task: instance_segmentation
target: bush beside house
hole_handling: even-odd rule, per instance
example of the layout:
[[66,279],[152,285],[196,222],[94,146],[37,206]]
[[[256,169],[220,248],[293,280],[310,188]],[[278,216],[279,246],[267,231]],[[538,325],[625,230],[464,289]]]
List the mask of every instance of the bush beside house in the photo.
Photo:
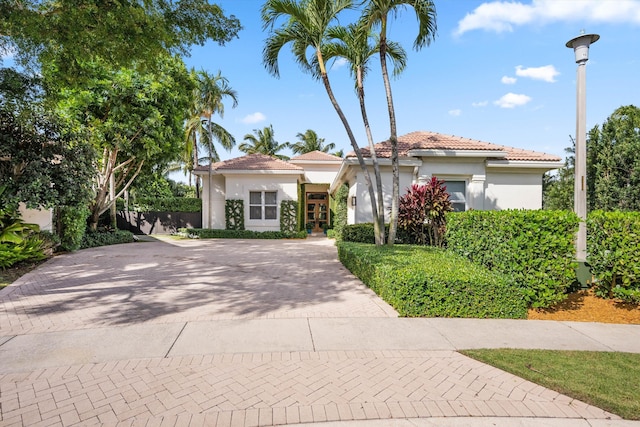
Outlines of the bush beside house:
[[578,225],[578,217],[573,213],[561,211],[523,210],[507,210],[503,211],[471,211],[448,214],[446,238],[448,248],[452,251],[490,269],[511,277],[524,291],[526,300],[531,307],[548,307],[565,299],[569,288],[576,282],[575,267],[576,269],[574,240]]
[[607,298],[618,298],[625,301],[636,303],[640,303],[640,239],[640,212],[614,212],[594,211],[589,214],[587,220],[588,260],[594,280],[596,295]]
[[338,242],[338,253],[340,261],[355,275],[398,311],[401,316],[497,318],[525,318],[527,314],[527,304],[522,290],[515,282],[500,274],[489,270],[451,252],[438,248],[419,246],[379,246],[348,242]]

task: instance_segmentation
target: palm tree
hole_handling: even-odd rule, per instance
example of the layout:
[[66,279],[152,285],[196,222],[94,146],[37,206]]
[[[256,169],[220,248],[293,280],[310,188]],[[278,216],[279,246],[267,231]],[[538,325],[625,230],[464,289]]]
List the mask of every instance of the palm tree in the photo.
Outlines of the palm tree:
[[392,191],[392,201],[388,244],[393,245],[396,236],[398,217],[399,189],[399,172],[397,131],[395,113],[386,60],[388,47],[387,38],[387,27],[389,16],[396,17],[401,9],[408,7],[413,8],[418,21],[418,35],[414,42],[414,49],[418,50],[431,42],[434,38],[437,30],[435,5],[432,0],[369,0],[363,12],[362,21],[366,28],[379,27],[379,45],[381,68],[386,93],[390,127],[390,135],[392,171],[393,176]]
[[297,134],[298,141],[296,143],[288,144],[294,154],[303,154],[315,151],[320,151],[326,153],[335,148],[335,143],[324,144],[325,138],[319,138],[316,132],[309,128],[306,132]]
[[[275,77],[279,77],[278,56],[283,47],[290,44],[294,58],[304,71],[310,73],[313,78],[321,80],[332,104],[342,123],[357,157],[364,176],[370,197],[374,222],[378,221],[378,211],[370,175],[350,126],[333,93],[327,73],[323,49],[327,42],[327,33],[330,27],[340,12],[352,8],[352,0],[267,0],[262,9],[262,18],[265,29],[270,29],[270,34],[266,41],[263,51],[263,62],[267,70]],[[307,56],[307,51],[313,51],[312,61]],[[279,28],[273,29],[280,20],[282,24]]]
[[[218,141],[221,146],[229,152],[235,145],[235,138],[219,124],[213,122],[212,118],[214,114],[218,114],[222,119],[224,115],[224,98],[230,98],[233,102],[233,109],[238,105],[237,92],[230,87],[227,79],[221,75],[220,71],[214,76],[203,70],[192,73],[196,83],[196,88],[193,93],[193,100],[189,118],[185,125],[185,147],[183,160],[191,172],[199,164],[198,147],[204,147],[210,164],[220,159],[213,141]],[[200,198],[199,183],[196,179],[196,195]]]
[[[381,175],[368,118],[365,102],[364,80],[369,69],[369,60],[378,53],[379,49],[378,43],[371,44],[372,35],[371,31],[362,25],[351,24],[346,27],[335,27],[329,31],[329,36],[336,41],[326,46],[325,60],[335,57],[344,58],[350,65],[350,72],[355,81],[355,88],[359,100],[361,112],[366,133],[375,176],[378,208],[378,212],[384,212],[384,198]],[[406,53],[402,47],[396,43],[388,42],[387,52],[394,65],[394,75],[398,75],[404,68],[406,64]],[[384,215],[380,215],[378,222],[374,223],[374,229],[376,236],[384,245],[385,237]]]
[[258,153],[267,155],[278,158],[282,160],[288,160],[289,158],[284,155],[278,154],[278,152],[289,147],[288,143],[280,144],[275,140],[273,126],[271,125],[262,130],[256,129],[253,130],[254,134],[246,134],[244,137],[244,142],[238,146],[240,151],[249,154],[254,154]]

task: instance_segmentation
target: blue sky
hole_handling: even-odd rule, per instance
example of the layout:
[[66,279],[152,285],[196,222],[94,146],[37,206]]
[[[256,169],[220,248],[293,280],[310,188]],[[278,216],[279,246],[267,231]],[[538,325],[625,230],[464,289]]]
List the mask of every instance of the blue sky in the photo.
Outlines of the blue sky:
[[[434,42],[416,53],[412,48],[418,25],[411,10],[404,10],[390,25],[389,38],[402,44],[409,54],[407,68],[399,78],[392,81],[399,135],[420,130],[433,131],[564,156],[564,149],[570,145],[569,135],[575,135],[576,66],[572,49],[565,47],[566,42],[583,31],[599,34],[601,39],[591,46],[587,72],[587,129],[600,124],[620,105],[640,105],[639,67],[640,63],[640,0],[554,0],[514,1],[436,0],[438,33]],[[296,134],[312,128],[321,137],[348,152],[351,148],[345,132],[321,84],[302,72],[295,63],[288,47],[279,56],[280,80],[269,75],[262,64],[262,50],[267,34],[262,31],[259,0],[218,0],[225,13],[238,17],[244,28],[237,39],[222,47],[212,44],[194,48],[186,62],[188,66],[216,73],[219,69],[238,93],[239,105],[234,110],[228,102],[223,117],[216,120],[234,135],[238,144],[253,130],[273,125],[278,142],[296,142]],[[361,146],[367,143],[348,67],[333,64],[329,74],[333,88]],[[369,117],[376,143],[387,139],[389,134],[388,119],[381,77],[376,61],[365,84]],[[218,151],[223,160],[243,154],[236,149],[231,152]]]

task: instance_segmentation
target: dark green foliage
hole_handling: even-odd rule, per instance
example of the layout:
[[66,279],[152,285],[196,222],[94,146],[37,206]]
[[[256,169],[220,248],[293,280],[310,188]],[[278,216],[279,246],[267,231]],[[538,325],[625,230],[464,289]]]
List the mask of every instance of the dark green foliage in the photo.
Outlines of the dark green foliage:
[[45,207],[49,208],[56,205],[81,203],[90,198],[90,182],[94,173],[93,163],[94,152],[86,143],[80,142],[65,128],[61,126],[59,118],[43,107],[43,102],[39,95],[43,90],[40,82],[10,69],[0,69],[0,181],[6,189],[3,199],[6,203],[16,204],[23,201],[29,208]]
[[307,235],[305,231],[299,232],[267,231],[259,232],[260,231],[242,230],[238,230],[202,229],[188,229],[182,228],[178,230],[179,234],[192,238],[227,238],[250,239],[304,239]]
[[367,243],[375,244],[374,223],[362,223],[360,224],[354,224],[346,225],[342,228],[341,239],[339,239],[346,242]]
[[81,248],[83,249],[102,246],[125,243],[130,243],[134,242],[134,237],[131,232],[122,230],[111,230],[107,229],[103,230],[99,228],[95,231],[91,230],[87,230],[82,240]]
[[630,302],[640,303],[640,212],[611,212],[595,211],[588,215],[587,224],[588,230],[587,234],[588,262],[591,268],[591,272],[595,278],[595,289],[597,295],[607,298],[615,297]]
[[567,290],[576,281],[574,240],[578,225],[578,218],[574,213],[562,211],[522,210],[506,210],[504,211],[471,211],[448,214],[446,239],[448,247],[453,251],[483,266],[511,277],[521,287],[530,306],[535,307],[548,307],[565,299]]
[[398,233],[404,237],[405,243],[436,246],[443,246],[446,223],[445,213],[452,211],[452,206],[443,181],[433,177],[426,185],[413,184],[408,190],[406,194],[400,197],[399,203],[398,226]]
[[74,251],[80,248],[82,244],[84,235],[87,227],[87,219],[90,213],[86,206],[62,206],[56,209],[56,227],[61,243],[60,249],[67,251]]
[[640,108],[632,105],[618,107],[600,127],[596,126],[589,132],[587,144],[587,165],[588,201],[590,210],[605,210],[640,211],[640,205],[640,138]]
[[348,193],[349,189],[346,184],[340,187],[337,191],[335,195],[335,201],[334,210],[335,214],[333,218],[333,228],[335,237],[337,241],[343,240],[343,232],[347,224],[347,211]]
[[202,212],[202,200],[197,198],[177,197],[158,198],[150,197],[138,197],[135,202],[129,206],[129,210],[137,212]]
[[244,201],[240,199],[229,199],[225,201],[225,225],[227,230],[245,230],[244,217]]
[[418,317],[526,318],[527,308],[523,293],[517,285],[505,276],[493,272],[449,251],[438,248],[406,245],[389,247],[345,242],[338,242],[338,258],[348,269],[397,310],[401,316]]
[[297,218],[298,222],[298,231],[303,231],[305,224],[305,200],[306,196],[305,189],[305,184],[298,184],[298,214]]
[[298,215],[298,202],[293,200],[282,200],[280,208],[280,230],[284,232],[288,232],[292,233],[298,231],[297,217]]

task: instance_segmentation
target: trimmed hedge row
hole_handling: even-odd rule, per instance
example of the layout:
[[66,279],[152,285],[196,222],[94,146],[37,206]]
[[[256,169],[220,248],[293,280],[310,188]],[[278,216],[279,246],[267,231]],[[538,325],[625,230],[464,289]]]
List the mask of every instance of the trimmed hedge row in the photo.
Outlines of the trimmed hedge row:
[[103,232],[105,231],[92,231],[88,230],[83,236],[80,248],[83,249],[102,246],[125,243],[130,243],[134,242],[134,236],[130,231],[118,230]]
[[505,274],[514,280],[523,289],[527,303],[533,307],[548,307],[565,299],[568,288],[576,282],[574,241],[578,226],[579,219],[574,213],[563,211],[524,210],[504,210],[502,211],[471,211],[447,214],[446,242],[450,250],[492,270]]
[[588,261],[592,274],[595,278],[595,290],[597,295],[607,298],[615,297],[630,302],[640,303],[640,212],[611,212],[595,211],[590,213],[587,219],[587,233]]
[[250,239],[305,239],[307,235],[306,231],[298,232],[265,231],[261,232],[248,230],[231,230],[209,229],[180,228],[177,233],[192,238],[227,238]]
[[202,212],[202,200],[198,198],[175,197],[167,198],[143,197],[138,197],[130,206],[130,210],[137,212]]
[[417,246],[386,246],[378,247],[372,244],[364,244],[348,242],[337,242],[339,260],[355,275],[397,310],[401,316],[497,318],[527,318],[527,305],[521,289],[506,277],[491,271],[449,251],[438,248]]

